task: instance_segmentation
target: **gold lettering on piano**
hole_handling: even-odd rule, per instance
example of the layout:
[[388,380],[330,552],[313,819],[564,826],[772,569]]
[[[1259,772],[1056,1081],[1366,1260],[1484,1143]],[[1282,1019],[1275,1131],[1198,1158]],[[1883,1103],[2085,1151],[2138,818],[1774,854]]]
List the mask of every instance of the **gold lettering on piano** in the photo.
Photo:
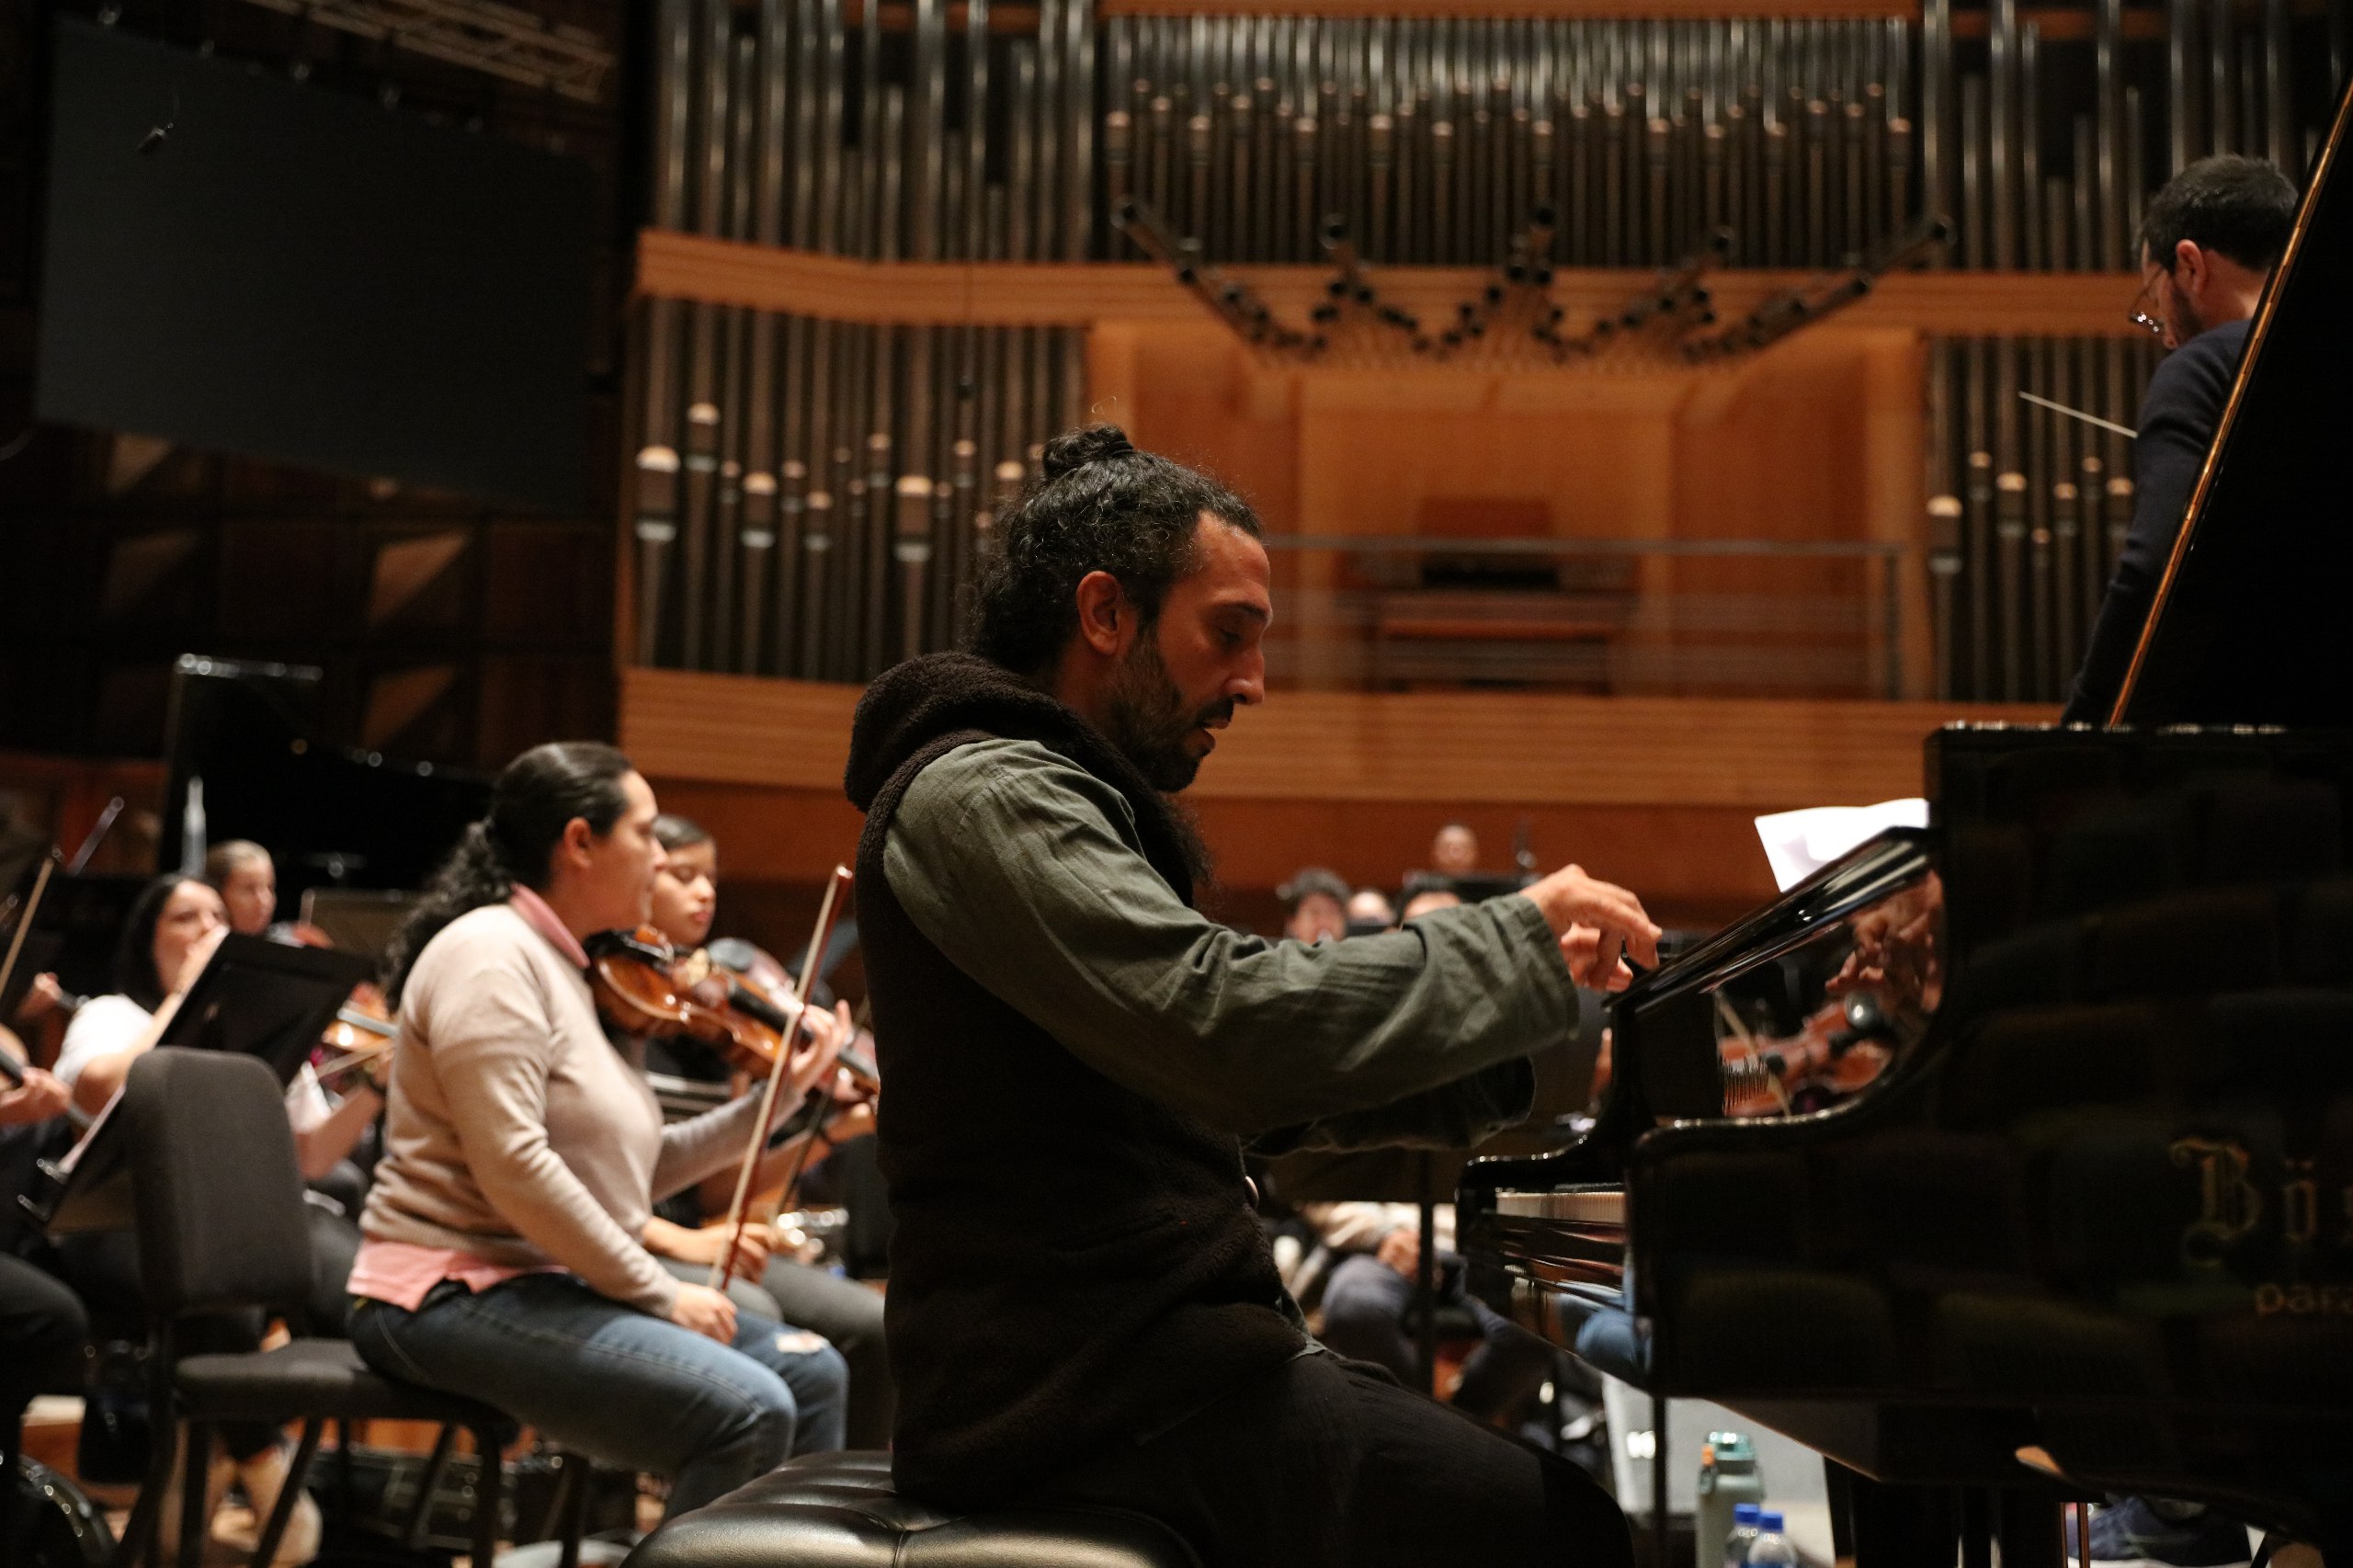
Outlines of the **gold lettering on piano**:
[[2313,1176],[2313,1162],[2310,1160],[2287,1161],[2288,1178],[2282,1183],[2282,1232],[2287,1242],[2297,1246],[2310,1246],[2318,1237],[2320,1206],[2318,1186]]
[[2353,1316],[2353,1287],[2334,1285],[2321,1286],[2268,1282],[2256,1286],[2255,1302],[2258,1315],[2323,1315]]
[[2226,1141],[2192,1137],[2175,1141],[2169,1152],[2175,1165],[2199,1168],[2201,1185],[2200,1217],[2184,1229],[2179,1250],[2185,1264],[2195,1271],[2220,1272],[2225,1266],[2224,1255],[2233,1244],[2252,1233],[2261,1221],[2264,1205],[2261,1193],[2247,1177],[2253,1159],[2244,1145]]

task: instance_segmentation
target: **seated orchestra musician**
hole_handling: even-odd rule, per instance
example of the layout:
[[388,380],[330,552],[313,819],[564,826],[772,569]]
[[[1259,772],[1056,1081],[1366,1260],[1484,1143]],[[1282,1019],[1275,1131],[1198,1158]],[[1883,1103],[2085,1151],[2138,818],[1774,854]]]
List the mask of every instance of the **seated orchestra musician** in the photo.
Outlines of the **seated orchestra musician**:
[[1401,890],[1398,921],[1400,926],[1438,910],[1461,906],[1463,901],[1449,876],[1429,872],[1418,872],[1409,875]]
[[1559,1044],[1577,1014],[1574,983],[1624,984],[1621,953],[1654,962],[1657,931],[1632,895],[1568,867],[1518,894],[1429,914],[1398,933],[1312,945],[1239,935],[1193,908],[1205,853],[1175,794],[1188,785],[1236,708],[1263,699],[1269,569],[1253,509],[1216,483],[1096,426],[1049,444],[1041,479],[1001,523],[979,594],[977,653],[904,662],[870,686],[855,720],[847,785],[868,820],[858,856],[860,928],[888,1103],[878,1137],[897,1226],[887,1308],[900,1395],[892,1473],[906,1493],[955,1506],[1051,1500],[1129,1509],[1165,1520],[1209,1562],[1366,1563],[1491,1562],[1630,1562],[1625,1521],[1604,1494],[1570,1464],[1400,1388],[1386,1373],[1322,1352],[1282,1289],[1243,1172],[1242,1144],[1465,1143],[1525,1114],[1535,1091],[1534,1057]]
[[1386,893],[1375,886],[1358,889],[1347,900],[1346,907],[1349,931],[1368,934],[1389,928],[1397,924],[1395,908]]
[[[382,1157],[362,1221],[367,1239],[350,1276],[353,1343],[384,1374],[483,1399],[560,1443],[608,1462],[668,1478],[672,1514],[696,1507],[799,1453],[841,1447],[847,1373],[841,1356],[819,1337],[738,1310],[723,1292],[674,1277],[642,1244],[654,1202],[730,1166],[758,1131],[758,1095],[665,1128],[652,1091],[604,1035],[586,975],[585,938],[644,924],[667,855],[654,834],[655,797],[620,753],[604,744],[556,742],[522,754],[497,778],[488,816],[472,826],[393,939],[388,987],[401,1012]],[[778,1112],[787,1115],[832,1072],[841,1032],[820,1017],[790,1062]]]
[[1475,876],[1480,869],[1481,849],[1475,832],[1462,822],[1449,822],[1441,825],[1432,838],[1427,870],[1449,879]]
[[[33,1397],[47,1392],[76,1392],[82,1388],[89,1331],[88,1317],[77,1294],[57,1278],[17,1254],[28,1238],[13,1200],[27,1186],[29,1164],[41,1133],[67,1113],[71,1091],[51,1074],[34,1066],[21,1067],[22,1083],[0,1083],[0,1200],[7,1203],[0,1216],[0,1466],[13,1465],[20,1451],[23,1416]],[[0,1472],[0,1542],[11,1540],[18,1521],[9,1515],[19,1495]],[[20,1063],[27,1060],[20,1040],[0,1025],[0,1048]]]
[[278,899],[275,862],[266,847],[251,840],[231,839],[209,846],[203,860],[203,880],[221,895],[229,929],[245,936],[272,936]]
[[[333,946],[325,932],[305,923],[277,921],[278,884],[274,858],[263,845],[248,839],[231,839],[210,845],[203,858],[203,880],[220,895],[230,931],[290,945]],[[365,1096],[366,1109],[345,1112],[352,1140],[324,1170],[316,1168],[312,1151],[304,1150],[304,1176],[313,1191],[332,1201],[346,1218],[356,1220],[364,1200],[376,1150],[372,1135],[382,1107],[381,1078],[389,1064],[379,1061],[359,1063],[366,1071],[349,1074],[357,1087],[347,1091],[347,1103]],[[348,1242],[332,1273],[337,1293],[358,1242],[357,1230],[344,1226],[337,1233]],[[381,993],[368,983],[354,996],[380,1000]]]
[[[849,1371],[845,1441],[852,1448],[881,1448],[889,1441],[892,1401],[881,1296],[869,1289],[769,1251],[764,1229],[745,1230],[746,1264],[727,1289],[740,1309],[816,1332],[842,1354]],[[668,858],[655,882],[649,925],[682,953],[702,949],[711,935],[718,898],[718,846],[707,830],[685,817],[664,812],[654,826]],[[726,1245],[725,1217],[735,1178],[732,1169],[658,1202],[641,1236],[643,1245],[680,1279],[702,1279]],[[834,1114],[823,1129],[772,1150],[754,1181],[755,1190],[767,1190],[805,1155],[800,1142],[813,1140],[804,1157],[813,1168],[840,1145],[873,1132],[873,1101],[862,1098]],[[691,1039],[667,1036],[641,1041],[643,1066],[676,1076],[725,1081],[726,1066]]]
[[1302,868],[1276,891],[1288,905],[1282,935],[1295,940],[1310,943],[1324,939],[1336,939],[1347,934],[1351,889],[1337,874],[1323,867]]
[[[169,1021],[166,1002],[192,986],[229,928],[222,897],[210,885],[194,878],[169,873],[151,881],[131,905],[114,960],[117,990],[81,1006],[66,1032],[54,1070],[82,1109],[94,1114],[112,1100],[135,1058],[154,1046]],[[286,1103],[304,1176],[324,1177],[347,1155],[383,1107],[382,1092],[361,1074],[335,1102],[306,1063],[287,1088]],[[57,1246],[61,1271],[100,1321],[136,1332],[145,1320],[134,1234],[119,1231],[70,1235]],[[305,1306],[305,1326],[314,1334],[340,1333],[348,1310],[342,1283],[359,1242],[350,1221],[314,1206],[306,1209],[315,1285]],[[257,1512],[266,1517],[288,1474],[288,1452],[278,1433],[264,1425],[225,1422],[219,1427],[226,1457],[217,1457],[210,1484],[216,1502],[233,1468]],[[256,1312],[204,1318],[183,1334],[183,1345],[212,1351],[248,1351],[260,1347],[265,1325]],[[319,1540],[320,1517],[307,1496],[299,1504],[278,1554],[282,1562],[302,1562]],[[178,1526],[177,1506],[166,1506],[163,1524],[168,1540]]]
[[[118,1093],[132,1059],[153,1045],[166,1024],[160,1020],[164,1001],[193,985],[230,926],[223,899],[209,882],[169,873],[150,882],[132,905],[115,960],[116,992],[83,1003],[66,1031],[54,1071],[73,1089],[77,1106],[94,1115]],[[286,1092],[301,1170],[307,1180],[324,1180],[347,1157],[384,1108],[381,1062],[348,1076],[340,1100],[328,1095],[310,1063],[301,1065]]]

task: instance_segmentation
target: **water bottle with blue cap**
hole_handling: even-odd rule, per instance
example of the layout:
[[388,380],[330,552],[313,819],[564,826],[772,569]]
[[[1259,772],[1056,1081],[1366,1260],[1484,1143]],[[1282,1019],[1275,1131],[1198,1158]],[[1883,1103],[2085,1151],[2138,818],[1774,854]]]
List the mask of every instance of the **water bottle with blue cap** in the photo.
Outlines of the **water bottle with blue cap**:
[[1759,1516],[1757,1535],[1749,1547],[1746,1562],[1752,1568],[1794,1568],[1799,1560],[1793,1547],[1783,1533],[1784,1518],[1780,1511],[1766,1510]]
[[1748,1560],[1748,1551],[1760,1533],[1759,1523],[1762,1512],[1761,1505],[1744,1501],[1734,1506],[1733,1526],[1726,1535],[1720,1561],[1723,1568],[1744,1568]]

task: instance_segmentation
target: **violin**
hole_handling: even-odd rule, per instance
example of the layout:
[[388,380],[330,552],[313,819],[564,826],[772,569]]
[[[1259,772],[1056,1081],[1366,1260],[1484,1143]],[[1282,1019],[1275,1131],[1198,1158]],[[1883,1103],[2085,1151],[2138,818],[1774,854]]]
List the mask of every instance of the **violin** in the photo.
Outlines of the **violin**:
[[1809,1017],[1795,1035],[1784,1038],[1753,1035],[1736,1020],[1719,996],[1719,1014],[1734,1027],[1719,1040],[1727,1117],[1748,1117],[1806,1113],[1836,1104],[1870,1086],[1893,1062],[1893,1051],[1876,994],[1859,990],[1828,1003]]
[[[773,953],[738,937],[728,937],[702,950],[710,953],[710,963],[725,970],[791,1017],[800,1012],[800,1003],[793,1002],[793,975]],[[842,1046],[835,1062],[848,1075],[853,1095],[832,1095],[841,1104],[853,1104],[858,1099],[872,1099],[882,1091],[882,1074],[875,1064],[875,1036],[867,1028],[858,1028]]]
[[[776,982],[715,962],[706,949],[680,955],[652,927],[601,934],[590,939],[591,984],[601,1013],[615,1027],[639,1036],[692,1038],[714,1049],[732,1068],[758,1077],[769,1074],[791,1034],[801,1006],[790,995],[782,964],[756,948],[751,952],[774,966]],[[838,1060],[861,1095],[880,1090],[870,1054],[846,1046]]]
[[372,982],[361,982],[322,1032],[321,1049],[329,1053],[315,1066],[315,1074],[324,1083],[345,1072],[366,1065],[392,1049],[397,1040],[397,1025],[381,988]]

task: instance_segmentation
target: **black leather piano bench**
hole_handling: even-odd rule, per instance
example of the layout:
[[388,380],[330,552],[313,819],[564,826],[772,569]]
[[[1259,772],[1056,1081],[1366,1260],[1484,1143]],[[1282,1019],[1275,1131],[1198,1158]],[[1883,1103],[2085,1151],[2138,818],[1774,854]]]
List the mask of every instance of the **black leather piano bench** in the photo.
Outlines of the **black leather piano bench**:
[[1015,1507],[973,1514],[952,1514],[900,1497],[892,1491],[887,1453],[855,1450],[802,1457],[710,1504],[669,1521],[644,1540],[627,1560],[624,1568],[1201,1568],[1198,1556],[1170,1528],[1140,1515],[1072,1508]]

